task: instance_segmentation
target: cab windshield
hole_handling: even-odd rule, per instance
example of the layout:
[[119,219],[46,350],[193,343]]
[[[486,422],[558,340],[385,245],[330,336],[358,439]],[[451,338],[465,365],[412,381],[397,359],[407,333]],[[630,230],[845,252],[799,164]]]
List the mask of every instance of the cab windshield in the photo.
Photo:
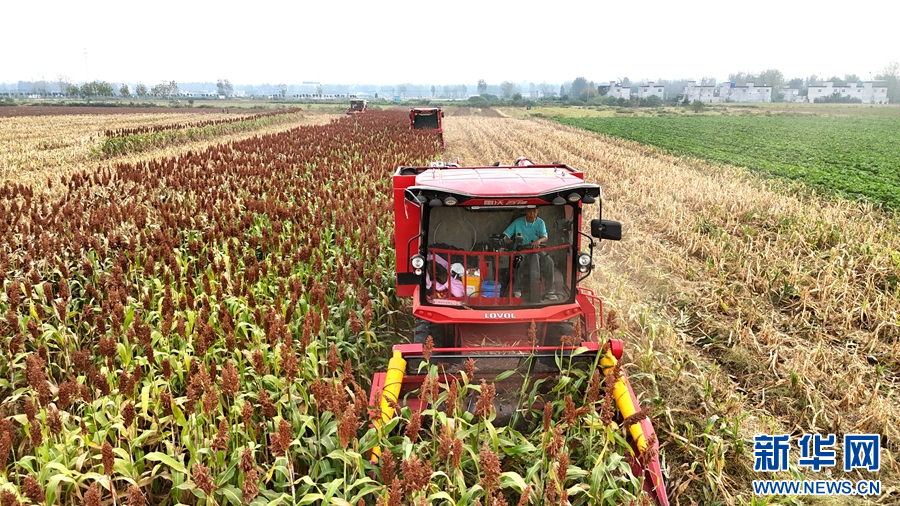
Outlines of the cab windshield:
[[426,258],[425,273],[423,277],[425,302],[438,305],[465,306],[540,306],[572,302],[575,282],[573,263],[574,225],[575,208],[571,205],[549,206],[487,208],[447,207],[430,208],[427,215]]

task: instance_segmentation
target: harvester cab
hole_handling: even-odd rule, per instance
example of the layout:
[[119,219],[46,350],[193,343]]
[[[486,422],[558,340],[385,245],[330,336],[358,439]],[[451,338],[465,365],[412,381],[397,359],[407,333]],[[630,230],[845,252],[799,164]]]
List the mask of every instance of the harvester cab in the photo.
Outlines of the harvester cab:
[[444,114],[440,107],[422,107],[420,108],[412,108],[409,113],[410,125],[410,130],[427,130],[434,131],[437,135],[442,147],[446,147],[443,136],[442,121]]
[[346,110],[346,114],[350,115],[353,114],[365,113],[367,109],[368,102],[364,99],[350,99],[350,107]]
[[[415,327],[412,343],[395,345],[387,372],[375,374],[370,401],[381,406],[382,419],[375,422],[379,428],[393,418],[395,406],[409,406],[414,412],[428,403],[418,392],[430,367],[438,367],[443,380],[461,377],[469,367],[481,378],[494,378],[494,425],[516,424],[541,412],[543,406],[523,405],[523,382],[549,392],[560,373],[560,358],[575,367],[601,368],[606,381],[613,382],[619,422],[638,420],[629,426],[632,473],[643,478],[645,491],[658,505],[668,505],[657,453],[658,447],[651,421],[642,415],[624,369],[615,366],[622,357],[623,343],[617,339],[599,340],[603,319],[602,300],[589,289],[578,284],[592,272],[595,240],[620,240],[622,224],[599,217],[591,221],[591,236],[581,230],[584,206],[596,206],[602,216],[601,187],[583,181],[583,172],[564,164],[534,164],[526,159],[511,165],[468,167],[451,164],[398,168],[393,177],[397,288],[398,296],[411,297]],[[474,409],[474,399],[468,399],[466,407]]]

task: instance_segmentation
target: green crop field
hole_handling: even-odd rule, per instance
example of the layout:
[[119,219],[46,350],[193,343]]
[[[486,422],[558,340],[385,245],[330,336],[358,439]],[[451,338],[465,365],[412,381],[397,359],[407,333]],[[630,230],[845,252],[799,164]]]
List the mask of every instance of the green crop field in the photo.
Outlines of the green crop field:
[[900,118],[885,117],[761,116],[728,117],[724,116],[697,116],[693,117],[657,117],[555,118],[561,123],[657,146],[672,152],[745,167],[777,176],[804,182],[833,195],[868,201],[893,208],[900,208]]

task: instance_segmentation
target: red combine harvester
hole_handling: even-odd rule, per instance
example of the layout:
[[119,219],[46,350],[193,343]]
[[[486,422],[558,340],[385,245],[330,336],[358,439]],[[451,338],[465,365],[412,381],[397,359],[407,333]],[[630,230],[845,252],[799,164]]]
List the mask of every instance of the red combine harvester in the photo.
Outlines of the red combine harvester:
[[348,115],[364,113],[366,112],[368,103],[366,99],[351,99],[350,102],[350,107],[344,112]]
[[[536,165],[521,157],[513,166],[465,167],[437,162],[428,167],[399,167],[393,177],[394,192],[397,295],[412,298],[412,309],[416,322],[413,344],[395,345],[387,372],[376,373],[369,401],[381,405],[382,419],[375,423],[379,428],[393,418],[395,404],[417,411],[425,401],[417,397],[430,365],[438,366],[442,383],[460,377],[471,357],[477,377],[497,377],[494,425],[515,424],[543,408],[520,405],[523,382],[539,382],[548,386],[559,373],[559,362],[589,369],[599,365],[608,381],[613,381],[619,422],[639,412],[638,402],[623,369],[617,378],[612,371],[622,356],[623,343],[615,339],[600,343],[598,330],[602,325],[602,301],[590,290],[578,284],[591,273],[594,239],[620,240],[621,223],[602,219],[601,187],[584,182],[582,172],[564,164]],[[658,457],[658,446],[650,419],[645,418],[629,427],[630,463],[634,475],[643,478],[644,491],[660,506],[669,505]],[[601,217],[591,221],[590,237],[581,230],[583,205],[597,203]],[[430,335],[435,345],[427,361],[423,353],[423,346]],[[582,330],[580,343],[568,342],[578,327]],[[468,399],[468,410],[474,408],[474,400]]]
[[437,135],[442,147],[446,146],[443,136],[442,119],[444,116],[443,111],[438,107],[424,108],[412,108],[409,113],[410,123],[410,130],[433,130]]

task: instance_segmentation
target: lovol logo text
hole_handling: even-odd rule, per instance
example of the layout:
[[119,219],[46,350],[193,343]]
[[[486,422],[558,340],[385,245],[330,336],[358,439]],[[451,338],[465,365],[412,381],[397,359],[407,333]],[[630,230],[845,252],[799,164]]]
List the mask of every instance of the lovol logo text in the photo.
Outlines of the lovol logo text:
[[492,312],[485,312],[483,317],[490,319],[514,319],[515,317],[513,313],[509,312],[500,313]]

